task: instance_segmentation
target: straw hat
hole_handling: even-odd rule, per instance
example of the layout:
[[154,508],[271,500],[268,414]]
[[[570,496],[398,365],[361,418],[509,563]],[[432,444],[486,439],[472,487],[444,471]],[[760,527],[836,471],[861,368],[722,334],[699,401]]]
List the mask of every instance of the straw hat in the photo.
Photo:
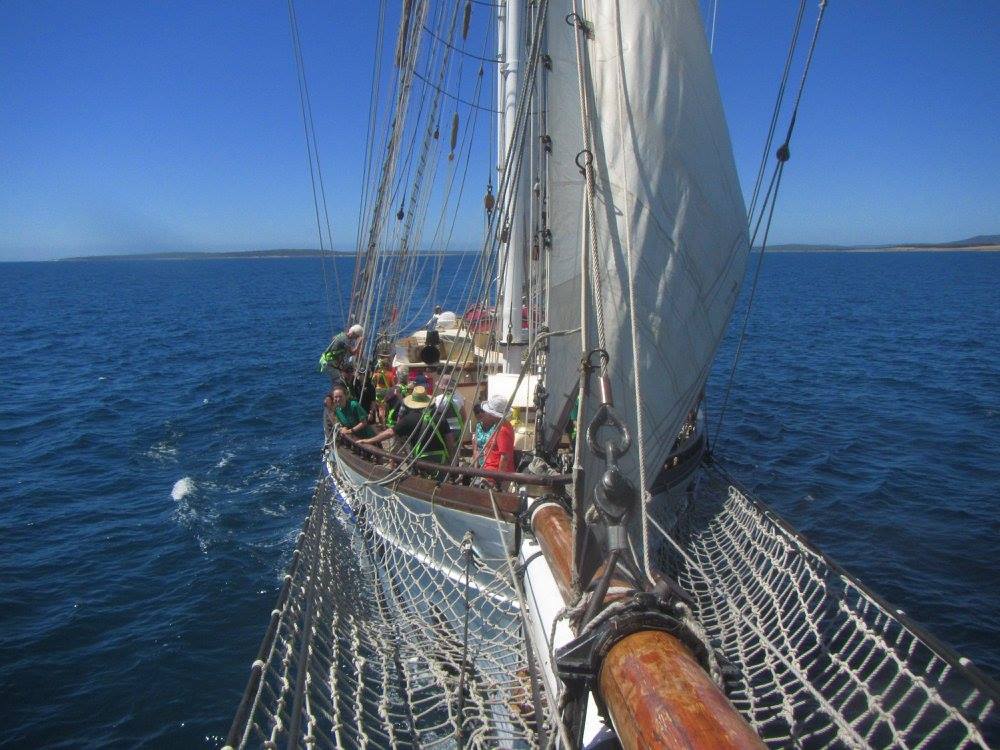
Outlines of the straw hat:
[[431,399],[427,392],[426,387],[417,385],[408,396],[403,399],[404,405],[410,409],[421,409],[427,407],[431,403]]

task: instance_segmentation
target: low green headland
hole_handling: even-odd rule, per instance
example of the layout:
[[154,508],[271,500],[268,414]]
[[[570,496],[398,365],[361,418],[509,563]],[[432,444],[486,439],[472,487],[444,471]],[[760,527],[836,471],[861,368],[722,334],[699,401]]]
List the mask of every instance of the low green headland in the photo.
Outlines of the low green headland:
[[[768,246],[767,253],[805,253],[826,252],[849,253],[898,252],[913,252],[1000,251],[1000,235],[981,235],[962,240],[938,243],[902,243],[887,245],[857,245],[785,244]],[[273,249],[265,250],[206,252],[163,252],[93,255],[70,257],[59,259],[65,261],[142,260],[209,260],[232,259],[295,258],[343,256],[353,256],[353,251],[322,251],[314,249]],[[444,255],[460,255],[469,251],[448,251]],[[432,254],[427,251],[416,254]]]

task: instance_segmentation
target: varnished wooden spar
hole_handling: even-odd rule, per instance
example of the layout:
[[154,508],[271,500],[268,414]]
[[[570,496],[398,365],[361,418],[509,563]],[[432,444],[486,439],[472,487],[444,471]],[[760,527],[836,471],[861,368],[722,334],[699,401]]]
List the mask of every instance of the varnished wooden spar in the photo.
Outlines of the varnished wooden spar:
[[[625,637],[612,647],[601,664],[598,679],[598,687],[622,746],[627,750],[643,748],[683,748],[691,750],[762,749],[764,745],[681,641],[667,633],[659,631],[641,631]],[[532,516],[531,526],[566,603],[571,604],[573,540],[570,517],[561,506],[554,503],[540,506]],[[612,580],[612,586],[621,584]]]

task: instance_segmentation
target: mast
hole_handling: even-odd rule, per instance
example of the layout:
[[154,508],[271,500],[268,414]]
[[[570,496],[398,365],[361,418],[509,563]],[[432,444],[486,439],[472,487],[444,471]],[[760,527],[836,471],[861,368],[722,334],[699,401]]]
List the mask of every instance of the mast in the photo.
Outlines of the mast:
[[528,235],[527,221],[528,171],[519,158],[507,159],[516,142],[516,115],[519,89],[522,77],[521,64],[524,48],[526,10],[524,0],[506,0],[499,8],[498,49],[501,60],[500,70],[501,82],[498,86],[498,104],[502,149],[498,150],[498,169],[502,171],[506,162],[515,171],[516,179],[508,182],[509,187],[501,216],[506,225],[501,227],[505,241],[501,243],[500,252],[506,254],[506,263],[501,263],[502,275],[499,290],[498,340],[505,346],[505,372],[519,373],[521,354],[526,341],[522,327],[522,293],[524,277],[524,258]]

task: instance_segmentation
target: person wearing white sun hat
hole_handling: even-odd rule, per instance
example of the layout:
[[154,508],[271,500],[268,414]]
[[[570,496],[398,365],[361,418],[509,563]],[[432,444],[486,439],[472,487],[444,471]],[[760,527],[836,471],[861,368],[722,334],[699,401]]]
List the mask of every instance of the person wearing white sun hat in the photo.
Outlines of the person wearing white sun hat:
[[514,430],[509,421],[505,418],[509,402],[503,396],[493,396],[481,403],[478,430],[482,430],[486,436],[482,454],[482,465],[484,469],[502,472],[511,472],[515,470],[514,451]]

